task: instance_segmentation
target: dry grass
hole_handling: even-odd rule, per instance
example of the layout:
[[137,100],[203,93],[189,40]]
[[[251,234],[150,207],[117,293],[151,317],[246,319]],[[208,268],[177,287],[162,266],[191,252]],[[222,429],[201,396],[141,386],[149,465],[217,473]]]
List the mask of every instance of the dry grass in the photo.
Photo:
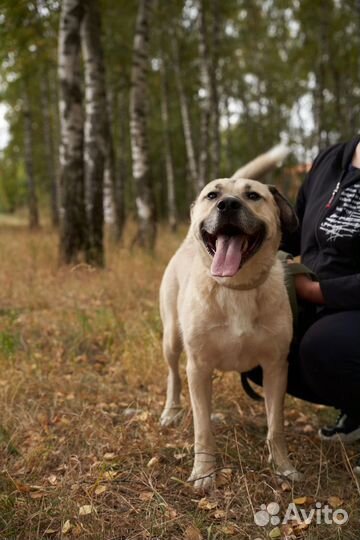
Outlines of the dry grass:
[[[341,528],[331,525],[312,525],[297,536],[309,539],[358,538],[359,522],[359,488],[349,466],[356,457],[356,448],[344,449],[340,445],[322,446],[311,430],[324,420],[328,411],[291,400],[287,403],[288,437],[293,460],[306,473],[304,482],[294,487],[280,486],[268,465],[264,442],[266,429],[263,408],[244,397],[236,375],[216,377],[214,410],[218,413],[215,429],[219,452],[219,463],[232,471],[231,478],[202,504],[186,483],[192,461],[192,427],[187,394],[185,398],[185,415],[179,427],[161,430],[158,421],[164,398],[166,370],[161,357],[161,328],[157,304],[157,292],[163,268],[180,240],[163,231],[156,258],[123,249],[110,248],[107,271],[95,271],[85,267],[57,269],[57,237],[47,230],[31,235],[23,227],[2,227],[0,233],[1,270],[0,275],[0,539],[80,538],[85,539],[214,539],[233,538],[254,540],[267,538],[271,527],[263,528],[254,525],[253,512],[259,510],[262,503],[279,502],[282,514],[293,497],[310,496],[323,503],[331,496],[339,496],[350,515],[349,524]],[[84,507],[92,513],[79,516],[79,508]]]

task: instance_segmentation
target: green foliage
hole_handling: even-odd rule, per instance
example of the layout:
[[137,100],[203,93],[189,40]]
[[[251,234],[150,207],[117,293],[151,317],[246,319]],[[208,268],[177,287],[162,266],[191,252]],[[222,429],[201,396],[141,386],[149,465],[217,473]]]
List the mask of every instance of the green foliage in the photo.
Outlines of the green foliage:
[[[355,0],[288,1],[282,0],[229,0],[225,1],[205,0],[205,7],[210,51],[218,58],[217,78],[220,96],[222,156],[221,174],[229,175],[240,165],[273,145],[282,137],[295,145],[294,160],[308,161],[320,146],[353,136],[358,131],[360,112],[360,7]],[[50,194],[50,181],[45,164],[41,83],[46,76],[50,87],[50,115],[55,134],[55,148],[58,144],[57,37],[59,13],[59,0],[1,0],[0,8],[0,96],[9,107],[10,141],[0,160],[0,211],[12,211],[25,203],[25,179],[23,159],[23,119],[22,114],[24,87],[29,92],[33,118],[35,175],[41,200],[48,201]],[[149,94],[148,98],[150,154],[159,216],[166,215],[166,188],[163,138],[161,116],[161,91],[159,67],[160,43],[169,60],[170,133],[176,179],[176,194],[180,215],[186,216],[193,189],[187,180],[186,157],[179,102],[172,60],[171,38],[176,32],[179,45],[182,76],[191,115],[194,143],[197,152],[199,137],[199,69],[197,9],[195,0],[156,2],[151,24],[151,64],[149,68]],[[100,0],[108,93],[117,164],[125,165],[126,178],[126,206],[131,213],[134,209],[134,199],[131,178],[131,156],[129,134],[129,99],[132,50],[137,3],[124,0]],[[220,36],[218,45],[213,42],[213,10],[216,5]]]

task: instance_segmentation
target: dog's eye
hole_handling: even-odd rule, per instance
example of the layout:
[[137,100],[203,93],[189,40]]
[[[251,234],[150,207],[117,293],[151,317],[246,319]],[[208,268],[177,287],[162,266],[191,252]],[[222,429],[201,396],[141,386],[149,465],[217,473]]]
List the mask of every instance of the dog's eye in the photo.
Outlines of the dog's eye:
[[209,192],[206,197],[208,198],[206,199],[212,200],[217,198],[218,194],[217,192],[211,191],[213,192]]
[[256,201],[260,200],[262,198],[261,195],[256,192],[252,191],[250,191],[246,193],[246,196],[249,200]]

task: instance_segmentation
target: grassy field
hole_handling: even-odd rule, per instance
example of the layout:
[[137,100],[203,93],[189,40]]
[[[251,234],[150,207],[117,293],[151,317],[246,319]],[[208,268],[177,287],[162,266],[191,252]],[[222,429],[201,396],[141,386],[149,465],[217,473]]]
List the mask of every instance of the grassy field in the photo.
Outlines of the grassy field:
[[[108,268],[100,272],[82,265],[71,269],[57,268],[57,236],[46,229],[32,235],[18,224],[6,223],[0,231],[0,540],[12,540],[73,538],[113,540],[128,539],[205,540],[278,538],[335,539],[359,539],[359,486],[351,471],[351,465],[357,457],[358,448],[321,444],[314,433],[330,412],[288,398],[286,410],[288,441],[293,460],[305,474],[304,482],[295,486],[280,483],[268,465],[265,447],[266,423],[262,404],[256,404],[243,395],[238,376],[217,374],[214,385],[214,428],[218,444],[219,463],[225,470],[217,490],[204,498],[193,493],[186,481],[192,462],[192,422],[187,391],[184,397],[185,414],[178,428],[161,429],[158,421],[164,400],[166,370],[161,353],[161,331],[157,295],[164,266],[181,239],[162,231],[156,257],[113,247],[108,250]],[[315,502],[343,507],[349,514],[349,522],[343,526],[321,524],[261,527],[254,523],[254,515],[265,503],[278,502],[280,518],[295,498],[302,509],[316,508]]]

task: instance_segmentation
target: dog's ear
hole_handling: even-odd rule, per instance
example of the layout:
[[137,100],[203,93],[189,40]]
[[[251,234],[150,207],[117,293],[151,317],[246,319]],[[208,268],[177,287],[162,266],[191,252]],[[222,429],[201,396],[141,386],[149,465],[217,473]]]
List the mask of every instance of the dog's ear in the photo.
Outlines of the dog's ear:
[[280,213],[280,221],[282,229],[290,233],[295,232],[299,225],[299,222],[293,205],[289,202],[287,198],[282,195],[275,186],[269,185],[268,187],[273,196],[276,203],[279,209]]

